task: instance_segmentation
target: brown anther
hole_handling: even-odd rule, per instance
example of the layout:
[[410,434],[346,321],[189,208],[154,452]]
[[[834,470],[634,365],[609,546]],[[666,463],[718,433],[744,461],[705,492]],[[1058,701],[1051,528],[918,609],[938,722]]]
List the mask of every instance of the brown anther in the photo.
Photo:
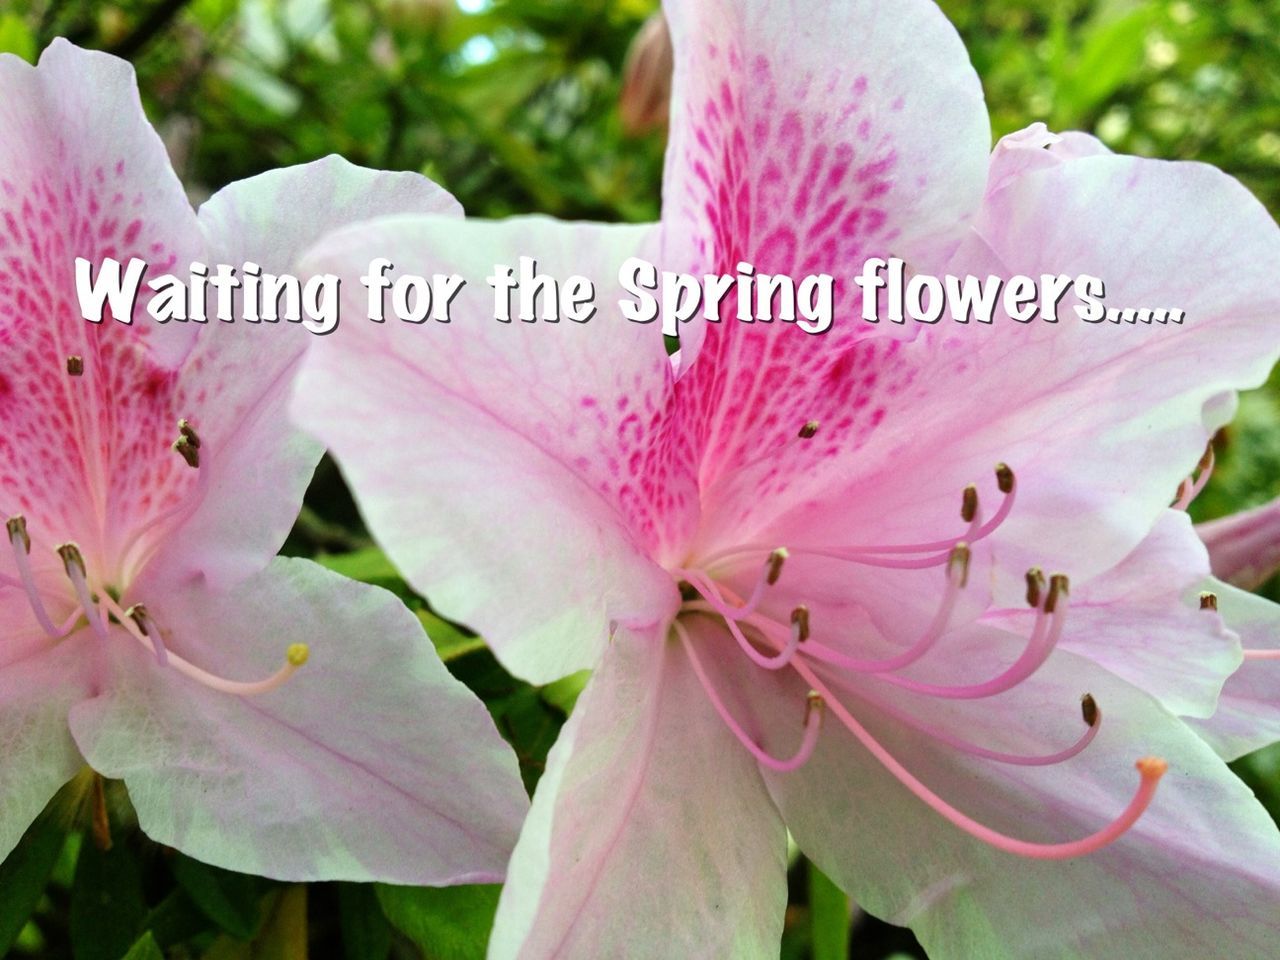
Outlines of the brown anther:
[[1046,586],[1046,582],[1042,570],[1036,567],[1029,569],[1026,573],[1026,599],[1029,606],[1033,608],[1038,608]]
[[150,637],[148,626],[149,615],[146,608],[143,604],[139,603],[131,606],[125,611],[126,615],[135,623],[144,637]]
[[819,421],[815,420],[810,420],[801,427],[798,435],[800,439],[809,439],[815,436],[819,428]]
[[958,575],[958,586],[962,588],[967,586],[971,553],[968,544],[962,541],[955,544],[949,555],[947,568],[948,576]]
[[789,555],[788,551],[783,547],[779,547],[771,552],[766,562],[768,566],[768,571],[766,575],[766,583],[771,586],[777,583],[781,573],[785,561]]
[[1197,466],[1197,473],[1202,472],[1210,467],[1214,459],[1214,453],[1212,439],[1207,445],[1204,453]]
[[1055,574],[1050,577],[1048,594],[1045,601],[1044,612],[1050,614],[1054,613],[1060,596],[1065,598],[1069,593],[1069,581],[1066,575],[1060,574]]
[[1087,726],[1091,727],[1095,726],[1099,718],[1099,713],[1096,701],[1091,694],[1087,693],[1081,697],[1081,707],[1083,719]]
[[30,554],[31,541],[27,531],[25,518],[21,515],[15,515],[6,520],[6,527],[11,544],[21,543],[25,554]]
[[182,435],[173,443],[172,448],[181,455],[187,464],[193,468],[198,468],[200,460],[198,446],[190,441],[186,435]]
[[961,517],[964,522],[969,523],[973,521],[977,513],[978,505],[978,492],[975,485],[970,484],[964,488],[962,495]]
[[801,605],[793,609],[790,617],[792,625],[796,627],[798,631],[798,638],[801,643],[809,639],[810,631],[809,611],[807,606]]
[[66,360],[66,370],[69,375],[75,377],[83,376],[84,371],[84,365],[83,358],[78,355],[69,355]]
[[77,545],[69,542],[56,547],[56,551],[62,559],[68,575],[73,575],[73,571],[81,576],[86,576],[87,571],[83,557]]
[[194,448],[199,449],[201,445],[200,439],[191,424],[187,419],[183,418],[178,421],[178,427],[180,435],[186,439]]
[[1002,493],[1007,494],[1013,490],[1015,480],[1014,473],[1008,465],[1002,462],[997,464],[995,471],[998,488]]
[[822,696],[816,691],[810,690],[807,696],[804,717],[804,724],[807,726],[812,715],[816,710],[820,716],[825,707],[825,702]]
[[1199,600],[1199,606],[1201,610],[1209,610],[1214,611],[1218,610],[1218,599],[1216,594],[1212,592],[1207,591],[1200,593]]

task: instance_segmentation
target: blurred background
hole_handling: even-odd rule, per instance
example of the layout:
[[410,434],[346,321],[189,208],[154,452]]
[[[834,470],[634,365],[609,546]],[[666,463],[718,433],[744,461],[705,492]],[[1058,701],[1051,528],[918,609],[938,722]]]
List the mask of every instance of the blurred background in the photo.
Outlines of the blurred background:
[[[641,220],[658,216],[669,56],[653,0],[78,0],[0,0],[0,50],[31,59],[56,35],[134,62],[144,100],[195,202],[232,180],[337,152],[364,166],[421,171],[447,187],[473,216],[493,217],[535,210],[565,218]],[[107,785],[114,835],[109,852],[84,837],[83,784],[72,783],[0,869],[0,955],[108,960],[122,957],[303,958],[468,960],[482,957],[497,888],[426,890],[344,884],[284,885],[215,870],[151,843],[138,833],[122,789]],[[985,87],[997,137],[1041,119],[1052,128],[1090,130],[1118,152],[1210,162],[1243,180],[1275,214],[1280,214],[1280,0],[942,0],[941,5],[960,30]],[[581,677],[534,689],[510,679],[466,628],[439,620],[422,599],[412,595],[368,538],[335,469],[323,464],[287,549],[396,591],[419,613],[450,668],[483,697],[519,755],[530,788],[581,685]],[[828,881],[796,858],[783,954],[787,960],[922,956],[910,933],[861,916]],[[1219,468],[1191,512],[1202,520],[1260,504],[1280,493],[1280,393],[1275,384],[1244,397],[1237,421],[1216,440]],[[1280,816],[1280,750],[1248,757],[1235,768]],[[1280,600],[1274,581],[1262,590]]]

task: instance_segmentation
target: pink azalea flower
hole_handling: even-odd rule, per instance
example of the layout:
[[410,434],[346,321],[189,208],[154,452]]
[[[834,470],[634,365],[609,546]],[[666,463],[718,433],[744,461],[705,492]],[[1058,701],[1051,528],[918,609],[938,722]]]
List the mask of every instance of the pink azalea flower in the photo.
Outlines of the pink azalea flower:
[[1247,590],[1260,586],[1280,568],[1280,498],[1266,504],[1198,525],[1197,530],[1208,549],[1215,574],[1228,582]]
[[0,671],[0,856],[8,852],[54,792],[84,765],[126,783],[142,827],[153,839],[211,863],[277,878],[379,880],[438,884],[500,878],[527,804],[514,761],[480,702],[447,674],[412,614],[391,594],[335,576],[309,561],[274,557],[291,526],[320,450],[287,424],[284,403],[308,333],[281,327],[155,325],[139,306],[134,325],[86,323],[76,305],[73,258],[142,257],[159,273],[201,263],[256,261],[270,272],[290,269],[295,253],[318,233],[363,215],[397,210],[454,213],[453,200],[420,176],[368,172],[333,158],[235,183],[193,213],[139,102],[131,69],[122,61],[57,42],[34,68],[9,55],[0,58],[0,368],[0,501],[9,537],[0,558],[0,610],[5,636]]
[[[479,627],[507,668],[536,684],[588,667],[594,672],[550,758],[511,864],[490,948],[491,957],[776,957],[786,901],[786,834],[873,914],[913,927],[933,957],[1266,957],[1274,951],[1280,890],[1280,836],[1260,805],[1181,715],[1206,723],[1242,653],[1239,638],[1199,596],[1209,572],[1203,546],[1170,500],[1230,411],[1235,390],[1262,383],[1280,348],[1273,277],[1280,264],[1280,231],[1241,186],[1211,168],[1103,155],[1093,140],[1032,130],[1003,142],[992,158],[979,84],[950,25],[926,1],[839,4],[669,2],[676,66],[663,222],[651,228],[562,223],[535,217],[490,224],[404,216],[336,231],[304,260],[348,277],[349,309],[365,309],[356,275],[376,256],[409,273],[454,272],[473,280],[455,302],[451,325],[347,325],[340,351],[312,350],[299,381],[294,414],[336,452],[375,534],[411,581],[449,614]],[[1180,328],[1048,323],[909,329],[862,324],[851,276],[867,257],[896,254],[920,272],[1104,276],[1112,304],[1182,306],[1190,319]],[[622,321],[616,272],[633,255],[688,273],[732,273],[741,260],[769,273],[842,276],[837,325],[820,338],[782,324],[691,324],[673,365],[655,328]],[[593,278],[600,315],[588,323],[495,323],[486,275],[524,255],[550,276]]]

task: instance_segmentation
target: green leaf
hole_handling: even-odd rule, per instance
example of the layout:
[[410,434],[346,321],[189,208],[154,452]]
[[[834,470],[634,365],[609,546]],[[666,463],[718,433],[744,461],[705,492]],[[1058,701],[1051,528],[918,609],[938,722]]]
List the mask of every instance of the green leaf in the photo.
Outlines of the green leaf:
[[810,862],[808,866],[810,919],[812,931],[812,960],[844,960],[848,957],[852,914],[849,897],[814,865]]
[[433,643],[440,658],[446,663],[485,648],[484,639],[469,634],[425,609],[415,611]]
[[398,572],[387,556],[380,548],[374,546],[342,554],[329,554],[317,556],[314,561],[333,571],[353,579],[368,583],[379,583],[383,581],[400,579]]
[[141,873],[135,852],[130,846],[118,842],[108,851],[103,851],[92,841],[82,845],[71,892],[70,931],[74,960],[118,960],[130,950],[141,931],[147,911],[142,888]]
[[342,883],[338,887],[339,911],[345,958],[349,960],[386,960],[391,947],[391,930],[379,904],[376,891],[371,884]]
[[591,676],[591,670],[583,670],[555,681],[540,688],[541,696],[544,701],[569,715]]
[[45,812],[26,831],[18,844],[0,866],[0,956],[5,955],[17,939],[37,905],[47,885],[65,842],[65,832],[57,823],[54,817]]
[[501,888],[497,885],[477,885],[436,888],[424,888],[377,885],[377,896],[387,918],[395,927],[423,951],[425,960],[483,960],[487,946]]
[[124,956],[123,960],[164,960],[164,955],[150,931],[147,931],[139,938]]
[[257,878],[216,868],[178,854],[171,860],[170,867],[179,885],[206,916],[222,930],[236,939],[249,940],[255,936],[260,926],[259,902],[265,891],[265,883]]
[[21,17],[13,12],[0,15],[0,53],[12,53],[34,64],[36,58],[37,46],[35,36]]

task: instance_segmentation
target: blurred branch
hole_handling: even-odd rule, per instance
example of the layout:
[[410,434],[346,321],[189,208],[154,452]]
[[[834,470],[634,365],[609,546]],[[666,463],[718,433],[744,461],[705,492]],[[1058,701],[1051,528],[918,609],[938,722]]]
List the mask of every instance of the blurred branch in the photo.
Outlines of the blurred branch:
[[132,59],[155,37],[166,29],[176,16],[189,4],[192,0],[161,0],[132,32],[119,42],[110,47],[109,52],[125,59]]

